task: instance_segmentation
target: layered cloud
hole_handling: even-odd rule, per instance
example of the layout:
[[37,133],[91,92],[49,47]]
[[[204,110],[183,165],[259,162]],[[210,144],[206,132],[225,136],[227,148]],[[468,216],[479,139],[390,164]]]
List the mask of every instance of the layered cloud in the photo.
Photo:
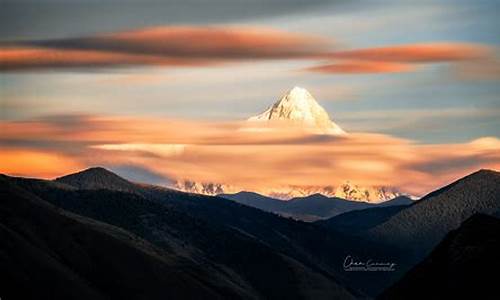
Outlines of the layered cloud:
[[208,63],[218,63],[226,61],[257,59],[276,59],[308,57],[323,52],[327,44],[325,40],[311,36],[291,33],[265,28],[237,27],[219,27],[172,26],[168,27],[159,27],[87,37],[36,41],[28,41],[5,44],[0,50],[0,71],[47,68],[76,67],[105,67],[139,65],[202,65]]
[[317,53],[327,43],[323,40],[306,35],[296,34],[265,28],[237,27],[214,27],[173,26],[169,27],[159,27],[80,38],[51,40],[36,42],[29,42],[29,44],[61,49],[79,49],[104,51],[120,53],[153,55],[158,56],[177,57],[227,59],[268,58],[284,58],[309,55]]
[[420,195],[479,168],[500,169],[500,140],[491,136],[460,144],[421,144],[408,140],[380,134],[352,133],[344,137],[312,134],[293,128],[278,127],[265,130],[248,130],[247,123],[235,122],[200,122],[181,120],[147,119],[88,116],[79,116],[73,119],[58,117],[53,120],[48,119],[26,122],[2,122],[0,140],[2,144],[0,172],[16,175],[53,177],[88,166],[102,165],[119,170],[125,168],[137,168],[148,174],[155,174],[155,183],[159,183],[163,177],[166,185],[178,181],[186,181],[220,183],[231,187],[232,191],[249,190],[266,193],[292,186],[299,188],[337,186],[347,181],[364,186],[391,186],[411,194]]
[[481,45],[461,43],[425,43],[423,44],[414,44],[372,48],[362,49],[357,49],[345,51],[340,51],[329,54],[330,57],[338,59],[349,59],[375,61],[386,61],[410,63],[425,63],[438,62],[459,61],[481,59],[490,55],[490,48]]
[[53,69],[56,68],[85,68],[108,67],[142,65],[186,66],[191,65],[202,65],[210,63],[203,59],[196,60],[188,60],[180,58],[174,58],[135,54],[117,53],[101,51],[73,50],[63,50],[46,48],[26,47],[11,47],[0,50],[0,70],[6,71],[11,70]]
[[397,45],[382,47],[346,50],[342,51],[335,51],[327,54],[326,58],[332,62],[306,69],[306,70],[324,73],[390,73],[414,71],[419,65],[435,63],[451,63],[460,67],[465,66],[470,69],[474,69],[479,76],[484,73],[494,73],[499,70],[491,68],[492,62],[496,62],[494,50],[487,46],[479,44],[463,43],[424,43],[418,44]]
[[279,59],[321,61],[321,64],[306,69],[307,71],[334,74],[393,73],[415,71],[421,64],[442,63],[450,63],[458,66],[457,71],[461,75],[469,73],[462,70],[472,70],[474,79],[498,77],[498,61],[494,49],[485,45],[466,43],[429,43],[398,45],[371,48],[342,50],[332,46],[332,42],[324,38],[307,34],[292,33],[263,27],[172,26],[163,26],[74,38],[20,41],[0,44],[0,71],[27,70],[63,68],[91,68],[137,66],[168,66],[172,67],[217,65],[223,63],[256,60],[275,60]]
[[326,73],[354,74],[367,73],[395,73],[412,71],[416,68],[409,64],[388,62],[382,61],[342,61],[340,62],[320,65],[308,68],[307,67],[307,71]]

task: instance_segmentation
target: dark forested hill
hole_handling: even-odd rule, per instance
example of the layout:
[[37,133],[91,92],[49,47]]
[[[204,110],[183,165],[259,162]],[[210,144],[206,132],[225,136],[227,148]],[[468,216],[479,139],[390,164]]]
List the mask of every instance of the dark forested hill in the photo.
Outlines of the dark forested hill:
[[346,212],[374,207],[381,207],[388,206],[409,204],[413,202],[411,199],[405,196],[400,196],[392,200],[377,204],[355,201],[334,197],[329,197],[319,194],[315,194],[303,197],[298,197],[285,201],[272,198],[251,192],[241,192],[234,194],[223,194],[219,196],[245,205],[254,207],[262,210],[279,214],[283,216],[293,217],[295,219],[306,221],[313,221],[330,218]]
[[[55,183],[50,181],[6,177],[7,180],[32,194],[65,210],[120,227],[142,238],[155,246],[174,255],[195,262],[200,268],[234,284],[247,294],[263,298],[313,299],[330,298],[350,299],[356,288],[343,288],[349,285],[340,271],[342,257],[349,248],[353,249],[358,248],[353,240],[343,236],[332,236],[316,226],[287,219],[230,201],[218,198],[177,192],[166,189],[132,184],[136,188],[131,192],[123,191],[121,186],[116,190],[106,183],[107,189],[93,189],[78,188],[86,184],[81,182],[74,185],[59,180]],[[348,246],[340,248],[339,241]]]
[[128,298],[139,299],[163,299],[167,298],[188,299],[200,299],[205,297],[222,299],[234,297],[251,298],[255,296],[228,280],[214,275],[188,259],[158,248],[136,236],[116,227],[67,213],[56,208],[12,183],[8,178],[1,176],[0,181],[0,292],[2,299],[120,299]]
[[386,221],[395,214],[406,207],[406,205],[397,205],[393,206],[376,207],[359,210],[350,211],[326,220],[322,220],[315,222],[318,225],[334,230],[350,234],[356,234],[376,226]]
[[79,189],[95,190],[100,189],[105,189],[117,191],[135,192],[137,188],[135,184],[117,175],[112,172],[100,167],[93,167],[95,168],[90,168],[77,173],[71,174],[55,179],[56,182],[66,184]]
[[[141,298],[153,298],[163,293],[161,287],[180,286],[169,290],[173,298],[197,298],[197,290],[212,298],[317,299],[348,299],[375,296],[397,280],[449,232],[474,213],[499,214],[499,175],[493,171],[479,171],[429,195],[417,202],[406,206],[371,208],[346,214],[335,221],[338,227],[298,221],[222,198],[185,193],[155,186],[137,184],[126,180],[102,168],[93,168],[52,181],[2,176],[2,199],[12,199],[2,202],[2,234],[7,243],[0,244],[0,260],[14,292],[21,286],[48,287],[47,293],[55,293],[53,298],[71,297],[73,290],[91,298],[116,297],[122,292]],[[397,266],[394,272],[350,272],[343,270],[346,256],[361,261],[393,262]],[[320,204],[332,199],[317,196],[292,202],[301,209],[303,201]],[[36,214],[37,209],[16,207],[24,203],[34,203],[49,208],[50,213]],[[88,278],[96,270],[101,270],[105,276]],[[119,282],[128,285],[124,291],[114,289]],[[54,284],[68,286],[54,292]],[[20,263],[24,255],[32,266]],[[148,287],[148,293],[139,291]]]
[[431,193],[415,203],[402,209],[382,223],[366,231],[362,231],[357,235],[364,240],[372,240],[384,244],[395,251],[399,252],[400,262],[399,269],[388,277],[382,284],[392,284],[402,276],[412,267],[424,259],[445,236],[450,231],[456,229],[467,219],[477,213],[481,213],[496,216],[500,215],[500,172],[485,170],[480,170]]
[[493,273],[500,268],[500,262],[497,257],[500,252],[500,219],[490,216],[477,214],[465,221],[458,229],[451,232],[444,239],[431,253],[426,259],[411,270],[399,281],[381,295],[378,299],[498,299],[498,277]]
[[459,227],[462,222],[476,213],[482,213],[492,215],[500,214],[500,173],[488,170],[482,170],[463,178],[443,188],[432,193],[413,204],[399,211],[383,223],[370,230],[368,233],[372,238],[408,249],[408,254],[420,259],[427,255],[442,239],[448,232]]

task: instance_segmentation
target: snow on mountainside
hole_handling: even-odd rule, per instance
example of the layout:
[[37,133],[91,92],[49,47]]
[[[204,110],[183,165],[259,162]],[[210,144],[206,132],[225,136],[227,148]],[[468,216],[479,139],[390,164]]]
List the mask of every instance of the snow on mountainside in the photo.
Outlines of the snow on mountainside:
[[226,191],[232,189],[222,184],[207,182],[203,183],[186,180],[184,181],[177,181],[174,186],[174,188],[185,192],[200,194],[209,195],[216,195],[226,193]]
[[406,195],[397,190],[389,187],[379,186],[371,186],[365,187],[354,184],[348,181],[347,181],[337,186],[327,186],[323,187],[313,186],[291,186],[286,189],[274,190],[269,192],[268,195],[275,198],[285,199],[289,199],[297,197],[304,197],[316,194],[321,194],[330,197],[336,197],[354,201],[362,201],[374,203],[382,202],[393,199],[399,196]]
[[296,125],[325,134],[341,135],[345,134],[345,131],[331,120],[327,112],[323,109],[306,89],[298,87],[295,87],[288,91],[279,101],[275,103],[262,113],[256,116],[250,118],[247,120],[251,122],[274,121],[289,121]]
[[[323,187],[315,186],[292,186],[275,188],[264,191],[254,191],[269,197],[285,200],[300,197],[305,197],[316,194],[320,194],[329,197],[336,197],[353,201],[359,201],[373,203],[377,203],[384,202],[406,194],[391,188],[385,187],[361,187],[350,182],[346,182],[338,186],[327,186]],[[182,191],[209,195],[230,194],[239,192],[245,189],[233,186],[210,182],[176,181],[174,188]]]

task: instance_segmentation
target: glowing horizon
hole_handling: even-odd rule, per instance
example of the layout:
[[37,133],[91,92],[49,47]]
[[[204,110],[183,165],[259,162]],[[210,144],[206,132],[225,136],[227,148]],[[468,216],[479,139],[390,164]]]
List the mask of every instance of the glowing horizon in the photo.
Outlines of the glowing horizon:
[[[493,137],[483,137],[465,143],[445,144],[424,144],[383,134],[353,132],[345,136],[340,136],[311,133],[292,126],[273,127],[269,130],[241,130],[255,125],[243,121],[231,122],[203,122],[191,120],[179,120],[89,116],[81,116],[56,123],[50,121],[22,122],[3,122],[2,127],[9,129],[0,134],[1,139],[8,142],[0,152],[2,159],[1,171],[10,175],[39,177],[51,179],[92,166],[103,166],[115,170],[126,167],[157,176],[155,183],[172,187],[178,182],[187,181],[223,184],[226,188],[225,192],[252,191],[268,195],[282,191],[306,189],[317,191],[327,187],[337,187],[347,182],[364,187],[389,187],[411,195],[420,196],[451,181],[483,168],[500,169],[500,139]],[[130,179],[131,171],[118,173]]]

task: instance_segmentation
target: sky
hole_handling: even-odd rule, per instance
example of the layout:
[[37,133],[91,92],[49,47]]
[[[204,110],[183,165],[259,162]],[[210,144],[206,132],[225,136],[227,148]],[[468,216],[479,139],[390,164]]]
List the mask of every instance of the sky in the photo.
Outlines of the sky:
[[[496,1],[394,1],[264,0],[105,1],[1,0],[0,7],[0,172],[13,175],[51,178],[89,166],[103,165],[133,180],[169,185],[181,180],[221,183],[232,187],[231,191],[246,189],[264,193],[289,186],[336,186],[347,181],[362,185],[390,186],[412,194],[420,195],[480,168],[498,169],[500,165],[500,62],[498,46],[500,38],[500,3]],[[261,112],[293,86],[305,87],[350,136],[344,139],[310,136],[302,132],[277,132],[266,135],[242,132],[242,121]]]

